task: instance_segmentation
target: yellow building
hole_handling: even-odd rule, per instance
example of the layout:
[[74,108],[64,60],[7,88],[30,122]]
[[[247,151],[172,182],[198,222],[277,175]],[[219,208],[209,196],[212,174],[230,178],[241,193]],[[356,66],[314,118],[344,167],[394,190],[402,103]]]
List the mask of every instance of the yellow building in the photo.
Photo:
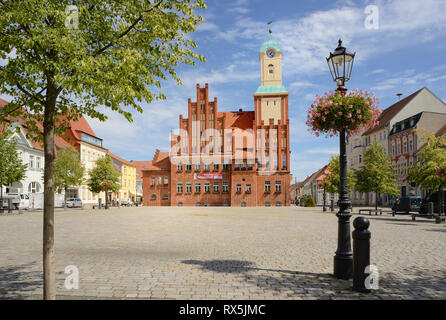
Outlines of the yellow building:
[[115,155],[108,150],[108,155],[112,158],[114,167],[121,175],[121,179],[120,183],[122,188],[117,192],[113,193],[112,198],[111,196],[112,204],[119,200],[119,203],[122,203],[122,199],[128,198],[134,202],[136,201],[136,195],[137,191],[136,182],[136,166],[130,162]]

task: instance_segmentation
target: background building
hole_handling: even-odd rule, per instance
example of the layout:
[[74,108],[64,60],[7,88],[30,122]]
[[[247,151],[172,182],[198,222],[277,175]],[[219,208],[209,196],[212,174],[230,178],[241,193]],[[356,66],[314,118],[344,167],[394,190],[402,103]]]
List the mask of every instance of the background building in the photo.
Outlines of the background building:
[[[79,153],[82,164],[86,169],[83,185],[69,187],[67,197],[69,198],[73,197],[80,198],[85,206],[98,205],[98,199],[101,198],[105,201],[105,193],[95,194],[88,190],[87,181],[89,177],[87,172],[94,168],[96,160],[106,155],[109,151],[103,147],[103,142],[101,138],[97,137],[84,117],[80,117],[77,121],[69,121],[69,127],[65,133],[60,136],[55,136],[55,141],[56,157],[59,150],[72,147]],[[35,200],[31,207],[41,208],[43,204],[43,189],[44,191],[43,179],[44,157],[43,146],[39,143],[27,137],[28,131],[26,123],[22,117],[16,117],[18,118],[8,119],[0,125],[0,135],[8,128],[12,129],[19,128],[8,138],[17,140],[17,149],[22,160],[28,167],[23,180],[15,182],[9,186],[3,187],[4,193],[10,193],[17,192],[34,195],[30,198]],[[115,155],[112,156],[123,164],[122,176],[123,182],[120,196],[136,199],[136,167],[131,163]],[[63,206],[63,191],[55,196],[56,201],[55,206]],[[8,103],[8,102],[0,98],[0,108]],[[43,133],[43,127],[41,123],[36,123],[39,130]]]
[[[371,143],[376,142],[382,146],[387,154],[390,154],[397,166],[398,180],[402,186],[400,195],[407,194],[408,185],[403,181],[408,167],[415,156],[416,149],[414,148],[412,153],[408,152],[410,142],[409,138],[411,130],[407,131],[406,122],[409,121],[408,125],[410,128],[410,123],[415,127],[415,119],[423,114],[421,123],[417,123],[419,128],[425,128],[433,132],[446,124],[444,120],[444,114],[446,114],[446,104],[428,89],[424,87],[392,105],[383,111],[378,119],[379,123],[376,127],[367,130],[361,134],[354,135],[348,140],[347,149],[347,161],[349,169],[359,169],[363,163],[363,154],[365,150]],[[371,193],[365,194],[354,191],[351,196],[352,204],[359,205],[374,205],[375,201],[375,194]],[[377,201],[384,205],[390,205],[390,197],[382,193]],[[398,142],[401,153],[404,153],[404,158],[399,154],[392,155],[390,140],[395,143],[394,148],[398,148]],[[406,142],[406,152],[402,149],[404,141]],[[433,121],[431,130],[429,128],[429,121]],[[412,134],[412,139],[418,139],[418,137]],[[416,140],[412,140],[412,144],[416,144]],[[436,113],[438,119],[434,119]],[[389,137],[392,132],[393,138]],[[403,140],[398,138],[403,136]]]
[[132,163],[114,154],[107,150],[107,154],[112,158],[114,168],[120,173],[120,183],[121,187],[119,191],[112,193],[111,197],[112,203],[116,203],[117,200],[120,203],[122,203],[122,199],[127,198],[134,202],[136,201],[137,190],[136,189],[136,166]]

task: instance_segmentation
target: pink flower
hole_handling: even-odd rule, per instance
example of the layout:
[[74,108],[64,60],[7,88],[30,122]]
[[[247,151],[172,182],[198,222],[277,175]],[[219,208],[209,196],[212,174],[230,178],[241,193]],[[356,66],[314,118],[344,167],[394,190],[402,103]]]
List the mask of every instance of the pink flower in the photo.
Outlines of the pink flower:
[[331,125],[334,125],[335,123],[335,121],[331,121]]
[[342,116],[343,114],[340,110],[338,113],[339,116]]

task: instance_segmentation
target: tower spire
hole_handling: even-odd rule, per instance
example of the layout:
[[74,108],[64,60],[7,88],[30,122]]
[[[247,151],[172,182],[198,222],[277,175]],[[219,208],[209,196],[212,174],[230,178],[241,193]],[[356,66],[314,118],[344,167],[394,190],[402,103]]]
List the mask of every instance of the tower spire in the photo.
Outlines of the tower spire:
[[[269,30],[269,40],[272,40],[272,31],[270,27]],[[270,26],[271,25],[273,21],[271,21],[266,24]]]

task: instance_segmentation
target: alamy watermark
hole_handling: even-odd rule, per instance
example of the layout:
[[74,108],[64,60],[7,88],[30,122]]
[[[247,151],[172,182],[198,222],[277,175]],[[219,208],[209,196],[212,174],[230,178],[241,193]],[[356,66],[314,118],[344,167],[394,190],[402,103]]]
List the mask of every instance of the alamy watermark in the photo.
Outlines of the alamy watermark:
[[68,265],[65,269],[64,273],[69,275],[66,278],[64,283],[65,289],[70,290],[79,288],[79,270],[76,266],[72,265]]
[[379,289],[379,274],[378,267],[374,265],[368,265],[365,269],[365,274],[369,274],[366,278],[364,284],[366,288],[370,290],[374,290]]
[[66,28],[71,30],[75,30],[79,29],[79,14],[77,6],[73,5],[66,6],[64,13],[68,15],[65,20],[65,26]]
[[[213,129],[206,129],[200,126],[200,121],[192,121],[192,126],[190,131],[185,129],[179,129],[179,134],[172,134],[171,139],[171,150],[169,155],[171,163],[181,166],[199,162],[219,164],[231,164],[233,163],[241,168],[247,168],[252,169],[255,165],[257,171],[261,174],[270,174],[275,172],[280,168],[287,168],[287,137],[286,129],[276,128],[254,130],[250,129],[243,130],[239,128]],[[279,160],[279,150],[283,150],[281,158]]]
[[364,13],[367,15],[365,21],[364,20],[364,25],[366,29],[375,29],[375,30],[379,29],[379,9],[377,5],[369,5],[365,8]]

